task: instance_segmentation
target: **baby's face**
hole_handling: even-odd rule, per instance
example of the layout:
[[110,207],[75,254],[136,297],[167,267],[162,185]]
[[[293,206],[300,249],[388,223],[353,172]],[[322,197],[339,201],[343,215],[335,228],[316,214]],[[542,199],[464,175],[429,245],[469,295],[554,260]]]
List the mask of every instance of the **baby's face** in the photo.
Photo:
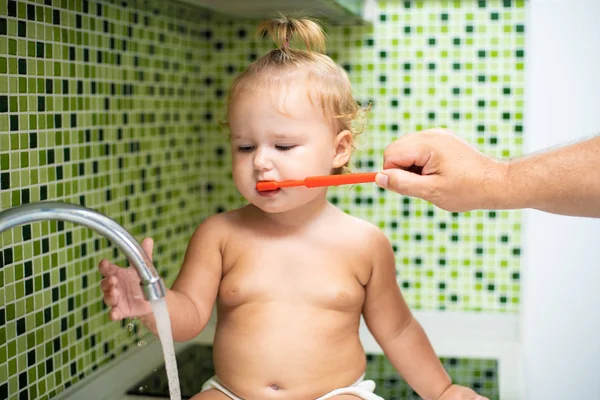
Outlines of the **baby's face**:
[[319,106],[312,104],[308,96],[308,88],[300,81],[296,84],[288,82],[282,86],[242,92],[230,105],[229,118],[234,182],[240,193],[251,203],[266,212],[277,213],[292,210],[310,202],[323,192],[324,188],[288,188],[267,192],[257,192],[256,187],[257,182],[268,180],[295,180],[317,175],[329,175],[332,169],[335,152],[335,134],[332,122],[327,120]]

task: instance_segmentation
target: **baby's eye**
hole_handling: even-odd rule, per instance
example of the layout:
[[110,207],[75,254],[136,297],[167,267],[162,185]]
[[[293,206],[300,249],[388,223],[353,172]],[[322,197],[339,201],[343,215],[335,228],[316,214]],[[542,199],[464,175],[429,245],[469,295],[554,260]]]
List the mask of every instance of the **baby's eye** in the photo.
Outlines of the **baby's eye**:
[[242,146],[238,146],[238,151],[241,152],[247,152],[245,153],[252,152],[255,148],[255,146],[249,145],[240,145]]
[[282,151],[287,151],[292,149],[297,146],[295,145],[275,145],[276,149]]

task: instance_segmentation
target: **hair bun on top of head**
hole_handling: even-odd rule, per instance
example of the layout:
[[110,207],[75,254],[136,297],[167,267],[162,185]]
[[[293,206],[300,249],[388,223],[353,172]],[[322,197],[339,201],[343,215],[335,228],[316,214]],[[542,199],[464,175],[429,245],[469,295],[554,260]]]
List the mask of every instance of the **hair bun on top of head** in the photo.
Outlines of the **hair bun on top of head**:
[[320,25],[314,21],[308,18],[294,18],[283,16],[282,17],[262,22],[258,28],[258,33],[264,36],[268,34],[282,52],[287,52],[291,50],[290,44],[293,39],[298,39],[304,42],[307,51],[311,52],[314,51],[324,53],[326,49],[325,43],[326,39],[326,35]]

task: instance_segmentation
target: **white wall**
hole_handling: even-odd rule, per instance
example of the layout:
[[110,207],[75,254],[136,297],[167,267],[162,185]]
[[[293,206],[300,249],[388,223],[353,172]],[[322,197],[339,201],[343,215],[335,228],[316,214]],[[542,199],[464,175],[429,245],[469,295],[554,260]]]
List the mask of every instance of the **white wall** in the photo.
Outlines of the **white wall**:
[[[600,399],[600,220],[563,217],[530,210],[525,213],[522,333],[527,400]],[[600,0],[530,0],[528,6],[526,57],[526,98],[525,145],[528,152],[600,133]],[[600,159],[588,167],[597,171],[600,166]]]

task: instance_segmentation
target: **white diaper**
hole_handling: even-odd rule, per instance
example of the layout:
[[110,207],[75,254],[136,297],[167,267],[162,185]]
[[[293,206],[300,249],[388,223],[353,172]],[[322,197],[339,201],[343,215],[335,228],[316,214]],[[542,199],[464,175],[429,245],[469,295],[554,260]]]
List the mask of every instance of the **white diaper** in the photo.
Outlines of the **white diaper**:
[[[343,388],[336,389],[315,400],[322,400],[329,399],[335,396],[345,394],[352,395],[360,399],[369,400],[384,400],[383,398],[375,394],[374,392],[376,385],[374,381],[370,380],[364,380],[364,374],[353,385]],[[215,375],[203,384],[201,392],[211,389],[216,389],[234,400],[243,400],[221,384]]]
[[375,382],[371,380],[364,380],[364,373],[354,384],[348,387],[336,389],[315,400],[322,400],[329,399],[335,396],[347,394],[352,395],[360,399],[369,400],[384,400],[383,398],[374,393],[376,386]]

